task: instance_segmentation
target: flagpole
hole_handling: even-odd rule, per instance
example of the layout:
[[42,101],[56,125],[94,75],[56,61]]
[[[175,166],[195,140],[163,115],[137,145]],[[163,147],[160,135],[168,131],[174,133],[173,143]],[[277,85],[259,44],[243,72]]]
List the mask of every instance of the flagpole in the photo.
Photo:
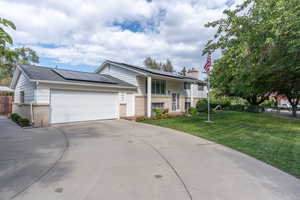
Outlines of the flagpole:
[[207,73],[207,91],[208,89],[207,94],[207,98],[208,102],[207,100],[208,104],[208,120],[204,122],[211,123],[214,121],[211,121],[210,110],[211,109],[210,106],[210,76],[208,71]]
[[207,75],[208,77],[207,81],[208,79],[208,85],[207,83],[208,87],[207,89],[208,89],[207,95],[208,101],[208,118],[207,122],[211,122],[210,117],[210,76],[208,71]]
[[211,123],[212,123],[210,113],[211,115],[210,111],[211,113],[210,109],[211,111],[210,102],[210,70],[212,61],[211,60],[211,54],[209,53],[208,61],[207,65],[208,63],[208,67],[206,71],[207,73],[207,100],[208,106],[207,104],[208,108],[208,117],[207,121],[204,122]]

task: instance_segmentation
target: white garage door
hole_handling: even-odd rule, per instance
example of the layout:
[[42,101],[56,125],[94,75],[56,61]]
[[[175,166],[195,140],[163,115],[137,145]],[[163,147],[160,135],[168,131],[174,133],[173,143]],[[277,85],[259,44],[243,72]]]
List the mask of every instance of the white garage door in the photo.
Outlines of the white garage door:
[[118,118],[118,97],[117,93],[93,92],[80,91],[58,90],[51,90],[51,123],[58,123],[71,122],[92,120],[113,119]]

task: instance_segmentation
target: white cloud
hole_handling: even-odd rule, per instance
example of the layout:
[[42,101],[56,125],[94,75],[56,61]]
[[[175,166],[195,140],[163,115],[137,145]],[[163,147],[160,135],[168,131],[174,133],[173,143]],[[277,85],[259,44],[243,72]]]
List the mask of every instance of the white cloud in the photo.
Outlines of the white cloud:
[[[53,58],[58,62],[74,65],[85,65],[98,66],[103,60],[108,59],[127,62],[134,64],[141,64],[146,56],[150,56],[162,61],[170,58],[175,66],[195,67],[201,69],[206,59],[200,55],[207,40],[213,37],[214,30],[205,28],[204,23],[220,18],[224,9],[235,5],[227,2],[241,3],[243,0],[171,0],[155,0],[151,2],[144,0],[109,0],[104,2],[95,0],[74,0],[70,1],[56,0],[41,1],[35,0],[20,1],[16,0],[1,0],[0,9],[1,16],[12,20],[17,25],[17,32],[11,32],[16,44],[26,45],[35,49],[41,57]],[[144,32],[134,32],[120,27],[114,26],[114,22],[138,22],[144,27]]]

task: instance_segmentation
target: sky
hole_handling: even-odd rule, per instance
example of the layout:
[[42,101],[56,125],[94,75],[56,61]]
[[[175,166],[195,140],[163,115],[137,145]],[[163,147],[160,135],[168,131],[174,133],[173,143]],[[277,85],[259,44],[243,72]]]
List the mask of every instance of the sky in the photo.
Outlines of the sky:
[[[84,71],[94,71],[104,60],[110,60],[143,66],[143,60],[147,57],[151,57],[161,62],[170,59],[176,70],[181,70],[182,67],[193,68],[203,71],[203,67],[206,61],[206,56],[202,56],[202,51],[207,41],[213,38],[215,32],[214,28],[205,28],[204,26],[207,22],[216,20],[222,17],[224,9],[231,9],[244,0],[104,0],[13,0],[0,0],[0,16],[13,21],[17,27],[16,31],[8,30],[14,40],[14,47],[27,46],[35,50],[41,59],[39,65]],[[213,59],[219,57],[218,53],[213,55]]]

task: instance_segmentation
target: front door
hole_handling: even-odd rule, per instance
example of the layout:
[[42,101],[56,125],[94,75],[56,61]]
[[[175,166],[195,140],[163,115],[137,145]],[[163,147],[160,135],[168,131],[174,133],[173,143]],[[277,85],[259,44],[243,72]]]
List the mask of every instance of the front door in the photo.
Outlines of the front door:
[[179,93],[172,93],[172,110],[173,112],[181,110],[180,109],[180,102],[179,101],[180,97]]

